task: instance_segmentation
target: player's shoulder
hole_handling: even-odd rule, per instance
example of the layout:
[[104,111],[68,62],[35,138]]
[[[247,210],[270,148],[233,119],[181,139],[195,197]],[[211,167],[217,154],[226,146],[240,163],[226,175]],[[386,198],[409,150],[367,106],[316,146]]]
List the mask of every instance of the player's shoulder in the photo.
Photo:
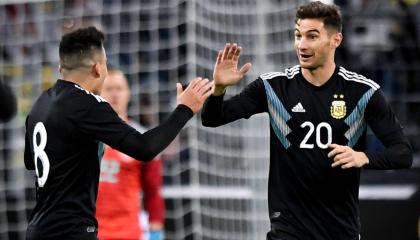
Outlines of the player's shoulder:
[[285,69],[284,71],[278,72],[270,72],[264,73],[259,76],[261,80],[268,80],[287,79],[293,79],[300,71],[300,65],[296,65]]
[[59,98],[57,106],[61,108],[64,113],[72,118],[76,118],[77,119],[86,117],[84,114],[90,112],[95,109],[100,110],[98,109],[110,108],[104,98],[89,91],[77,84],[72,83],[65,86],[66,90],[59,94]]
[[58,79],[57,83],[50,89],[50,93],[47,94],[51,96],[57,96],[53,98],[53,99],[63,105],[64,108],[69,102],[71,106],[79,108],[80,107],[84,107],[87,105],[106,102],[106,100],[100,96],[93,93],[85,89],[81,86],[73,82],[61,79]]
[[380,88],[379,83],[378,85],[375,81],[355,72],[348,70],[345,68],[341,66],[337,67],[339,68],[337,73],[341,78],[341,79],[358,87],[362,88],[366,88],[376,90]]

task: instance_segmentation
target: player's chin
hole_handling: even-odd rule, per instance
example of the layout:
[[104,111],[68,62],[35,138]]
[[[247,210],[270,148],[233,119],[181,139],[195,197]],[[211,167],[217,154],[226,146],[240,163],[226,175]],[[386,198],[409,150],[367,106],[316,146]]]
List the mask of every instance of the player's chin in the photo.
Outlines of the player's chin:
[[299,61],[301,68],[311,70],[316,68],[316,65],[310,62],[306,61]]

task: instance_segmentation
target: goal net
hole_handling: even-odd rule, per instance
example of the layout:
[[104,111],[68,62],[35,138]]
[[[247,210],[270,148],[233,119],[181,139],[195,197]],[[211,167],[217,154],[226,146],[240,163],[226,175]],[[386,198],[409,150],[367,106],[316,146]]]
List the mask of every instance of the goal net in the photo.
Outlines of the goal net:
[[[24,120],[35,99],[58,78],[58,44],[61,36],[68,27],[95,25],[103,29],[107,38],[106,47],[109,64],[121,68],[128,77],[132,94],[129,112],[132,117],[147,127],[153,127],[166,118],[176,105],[176,82],[186,83],[196,76],[211,78],[213,66],[218,50],[223,48],[226,42],[236,42],[243,47],[241,63],[252,62],[253,68],[237,86],[229,88],[227,95],[234,95],[263,72],[279,71],[297,62],[293,48],[293,22],[296,6],[304,1],[280,0],[126,0],[122,1],[102,0],[89,1],[85,0],[7,0],[0,2],[0,79],[12,86],[18,98],[19,109],[17,117],[10,122],[0,126],[0,239],[23,239],[28,216],[35,203],[33,174],[25,170],[23,165],[24,129]],[[164,153],[164,185],[163,192],[166,202],[165,239],[211,239],[248,240],[262,239],[269,228],[267,206],[267,185],[269,148],[269,123],[266,115],[257,115],[246,121],[241,120],[218,128],[206,128],[201,126],[200,116],[194,117],[183,130],[175,141]]]

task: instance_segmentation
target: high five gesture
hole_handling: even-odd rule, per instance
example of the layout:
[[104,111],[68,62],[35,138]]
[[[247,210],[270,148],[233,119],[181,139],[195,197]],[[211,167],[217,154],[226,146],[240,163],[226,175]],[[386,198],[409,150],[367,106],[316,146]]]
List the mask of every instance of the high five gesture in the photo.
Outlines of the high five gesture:
[[238,66],[239,58],[242,48],[235,43],[227,43],[224,48],[224,49],[219,51],[215,65],[213,75],[214,82],[215,88],[213,95],[218,96],[224,93],[226,87],[236,84],[245,74],[251,67],[251,63],[247,63],[242,66],[240,70],[238,70]]

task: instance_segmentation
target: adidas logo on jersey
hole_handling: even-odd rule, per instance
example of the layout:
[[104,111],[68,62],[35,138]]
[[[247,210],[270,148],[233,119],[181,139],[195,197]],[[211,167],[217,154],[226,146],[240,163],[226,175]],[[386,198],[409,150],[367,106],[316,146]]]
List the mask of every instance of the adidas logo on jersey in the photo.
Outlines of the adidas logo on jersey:
[[301,103],[300,102],[292,108],[292,112],[306,112],[306,111],[303,107]]

